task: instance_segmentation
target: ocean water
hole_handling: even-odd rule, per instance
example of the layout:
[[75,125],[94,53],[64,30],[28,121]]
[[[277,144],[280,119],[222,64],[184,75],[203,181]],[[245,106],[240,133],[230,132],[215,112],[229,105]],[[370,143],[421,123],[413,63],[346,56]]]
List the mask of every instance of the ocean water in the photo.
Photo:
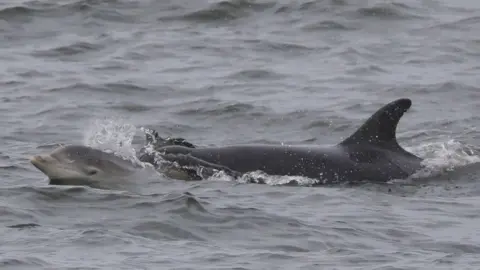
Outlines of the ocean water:
[[[278,0],[180,1],[158,0],[11,0],[0,3],[0,112],[0,176],[0,269],[395,269],[480,269],[480,147],[480,5],[479,1],[418,0],[396,1],[338,0],[294,1]],[[135,178],[126,189],[96,189],[88,187],[49,186],[46,177],[29,163],[28,156],[49,151],[59,144],[84,144],[116,151],[123,156],[133,156],[144,143],[143,127],[155,128],[162,136],[182,137],[198,145],[222,145],[246,143],[333,144],[349,135],[381,106],[398,98],[412,98],[413,106],[402,118],[397,128],[399,143],[424,159],[427,166],[420,178],[356,186],[311,187],[311,178],[299,186],[287,186],[288,179],[269,176],[265,185],[249,184],[219,176],[200,182],[183,182],[155,175]]]

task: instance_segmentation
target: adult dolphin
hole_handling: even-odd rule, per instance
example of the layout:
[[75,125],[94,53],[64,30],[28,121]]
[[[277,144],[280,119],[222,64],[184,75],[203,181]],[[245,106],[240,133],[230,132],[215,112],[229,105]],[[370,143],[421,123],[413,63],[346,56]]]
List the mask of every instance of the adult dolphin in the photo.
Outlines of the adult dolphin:
[[349,137],[336,145],[328,146],[319,146],[311,145],[303,146],[281,145],[235,145],[220,147],[168,146],[162,145],[155,148],[165,160],[175,162],[183,166],[199,166],[228,171],[234,176],[239,176],[248,172],[259,171],[272,175],[300,176],[322,180],[321,183],[355,182],[369,181],[384,182],[395,179],[405,179],[421,168],[422,159],[402,148],[397,141],[396,130],[399,121],[412,104],[411,99],[403,98],[386,104],[376,112],[355,132]]

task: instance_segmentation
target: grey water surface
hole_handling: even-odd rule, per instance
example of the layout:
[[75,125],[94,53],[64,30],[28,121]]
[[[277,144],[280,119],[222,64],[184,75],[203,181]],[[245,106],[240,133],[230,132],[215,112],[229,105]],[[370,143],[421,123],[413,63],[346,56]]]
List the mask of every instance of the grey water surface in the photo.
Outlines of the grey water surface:
[[[0,269],[463,269],[480,269],[480,130],[480,1],[414,0],[401,1],[331,0],[304,1],[270,0],[189,1],[185,0],[11,0],[0,3],[0,138]],[[271,177],[264,186],[218,177],[199,182],[182,182],[158,176],[135,179],[127,190],[48,186],[45,176],[28,163],[28,156],[49,151],[58,144],[121,145],[128,152],[141,147],[144,141],[140,127],[154,128],[163,136],[178,136],[200,145],[221,145],[247,143],[335,144],[349,135],[381,106],[397,98],[412,98],[413,106],[400,121],[397,135],[402,146],[427,159],[421,178],[374,185],[320,187],[283,185],[285,179]]]

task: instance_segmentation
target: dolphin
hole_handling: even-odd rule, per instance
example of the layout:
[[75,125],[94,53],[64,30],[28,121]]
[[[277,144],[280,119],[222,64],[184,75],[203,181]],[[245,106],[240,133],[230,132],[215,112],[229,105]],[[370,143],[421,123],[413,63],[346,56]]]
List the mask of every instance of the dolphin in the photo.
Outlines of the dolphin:
[[[145,168],[144,163],[153,165],[154,169],[168,177],[177,179],[188,180],[199,180],[203,179],[199,175],[199,170],[190,168],[182,168],[168,164],[160,164],[155,162],[149,155],[141,154],[139,157],[140,164],[123,158],[113,153],[106,152],[92,147],[81,145],[67,145],[58,147],[48,154],[41,154],[30,157],[31,164],[48,177],[50,185],[79,185],[100,188],[106,188],[127,183],[128,178],[139,171]],[[156,145],[171,145],[194,146],[181,138],[169,138],[163,139],[155,132]],[[206,168],[201,171],[206,178],[215,172],[210,168]],[[146,139],[150,139],[148,133]]]
[[100,186],[110,179],[116,179],[130,176],[138,169],[143,167],[139,165],[114,154],[90,147],[81,145],[68,145],[58,147],[48,154],[35,155],[30,158],[30,162],[39,170],[49,177],[49,184],[54,185],[84,185],[96,187]]
[[268,175],[297,176],[320,180],[318,184],[346,182],[350,183],[363,182],[385,182],[395,179],[405,179],[423,167],[421,158],[407,151],[400,146],[396,137],[396,129],[400,119],[413,103],[409,98],[401,98],[391,102],[380,108],[369,118],[350,136],[336,145],[325,146],[309,145],[276,145],[272,144],[234,145],[219,147],[201,147],[178,145],[159,145],[154,148],[163,159],[177,163],[182,166],[200,166],[225,171],[235,177],[241,176],[249,172],[262,171]]

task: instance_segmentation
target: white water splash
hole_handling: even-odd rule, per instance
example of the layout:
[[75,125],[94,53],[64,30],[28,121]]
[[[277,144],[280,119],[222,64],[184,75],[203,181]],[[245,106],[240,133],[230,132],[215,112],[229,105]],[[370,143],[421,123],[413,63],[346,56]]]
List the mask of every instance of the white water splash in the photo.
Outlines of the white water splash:
[[472,146],[464,144],[453,139],[446,142],[438,142],[425,144],[408,150],[425,159],[422,163],[425,167],[421,170],[415,173],[411,178],[421,178],[434,176],[446,172],[451,171],[457,168],[480,162],[479,151]]
[[261,171],[256,171],[243,174],[240,178],[235,179],[221,171],[216,174],[210,177],[209,180],[224,181],[234,181],[245,184],[250,183],[260,183],[269,185],[273,186],[280,185],[278,186],[294,183],[299,186],[310,186],[319,183],[319,180],[306,177],[296,176],[279,176],[269,175]]
[[84,136],[84,145],[96,148],[108,152],[112,152],[123,157],[131,160],[137,162],[136,151],[132,145],[132,142],[137,130],[135,126],[127,122],[121,118],[106,118],[102,119],[99,119],[92,121]]

